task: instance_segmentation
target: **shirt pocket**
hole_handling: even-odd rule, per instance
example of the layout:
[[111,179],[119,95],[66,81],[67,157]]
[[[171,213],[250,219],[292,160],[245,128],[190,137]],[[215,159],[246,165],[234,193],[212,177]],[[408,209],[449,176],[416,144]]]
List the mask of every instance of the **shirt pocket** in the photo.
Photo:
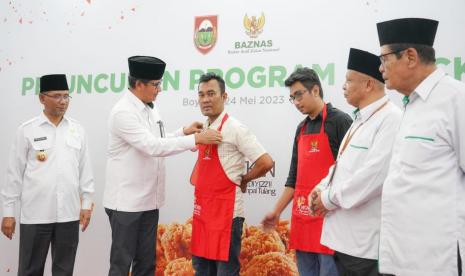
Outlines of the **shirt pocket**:
[[431,162],[432,156],[436,147],[438,142],[436,132],[434,131],[434,127],[422,130],[414,131],[405,134],[401,137],[403,145],[402,149],[403,151],[402,155],[404,158],[400,161],[409,166],[420,168],[424,168],[426,164]]
[[82,141],[81,137],[77,135],[69,134],[66,138],[66,144],[70,147],[72,148],[80,151],[80,150],[82,146]]
[[52,144],[49,137],[43,137],[47,139],[40,140],[34,139],[34,138],[30,140],[32,148],[36,151],[43,151],[50,150],[52,146],[51,146]]
[[50,137],[44,134],[45,133],[40,133],[40,135],[34,135],[31,137],[29,137],[29,141],[31,145],[32,149],[29,154],[29,160],[35,160],[34,164],[36,162],[42,163],[49,160],[51,155],[53,154],[53,144]]
[[373,137],[373,131],[363,131],[363,129],[354,137],[350,141],[342,155],[347,155],[345,159],[349,168],[353,168],[353,166],[359,164],[363,163],[372,145]]
[[78,163],[79,163],[81,149],[82,147],[82,139],[78,134],[74,133],[68,133],[66,139],[66,143],[67,149],[71,150],[70,151],[68,155],[71,160],[72,161]]

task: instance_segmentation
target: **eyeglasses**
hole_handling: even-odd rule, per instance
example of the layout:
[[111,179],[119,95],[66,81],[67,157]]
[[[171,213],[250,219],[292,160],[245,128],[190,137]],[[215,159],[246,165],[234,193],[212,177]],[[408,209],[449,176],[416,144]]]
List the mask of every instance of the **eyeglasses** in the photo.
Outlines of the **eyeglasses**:
[[299,90],[295,92],[294,95],[289,97],[289,100],[291,104],[294,104],[295,101],[300,101],[302,98],[304,93],[309,91],[307,90]]
[[400,50],[394,51],[383,54],[378,56],[382,64],[384,65],[386,61],[386,58],[385,57],[389,55],[394,54],[400,53],[408,49],[402,49]]
[[161,87],[162,81],[161,79],[159,82],[148,82],[147,84],[151,85],[157,89]]
[[65,101],[69,101],[72,97],[68,95],[63,95],[57,94],[53,95],[49,95],[46,93],[41,94],[43,95],[53,99],[54,101],[58,102],[62,100]]

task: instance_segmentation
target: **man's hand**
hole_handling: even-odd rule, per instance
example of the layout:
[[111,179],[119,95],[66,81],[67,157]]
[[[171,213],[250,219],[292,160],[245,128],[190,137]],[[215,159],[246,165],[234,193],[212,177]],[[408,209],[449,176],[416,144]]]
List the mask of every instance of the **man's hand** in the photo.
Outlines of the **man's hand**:
[[201,132],[203,128],[203,124],[200,122],[194,122],[188,127],[184,127],[183,129],[183,133],[186,135],[194,134],[195,133],[199,133]]
[[88,226],[90,222],[92,211],[90,210],[85,209],[81,209],[80,214],[80,223],[82,231],[83,232],[85,231]]
[[261,223],[263,226],[264,231],[268,232],[269,231],[274,230],[279,221],[280,215],[275,212],[270,212],[272,213],[268,213],[263,219]]
[[222,139],[222,136],[220,132],[216,130],[210,129],[208,129],[199,133],[195,133],[195,143],[198,144],[217,144],[221,143]]
[[251,170],[249,170],[246,174],[242,175],[241,174],[241,179],[240,186],[242,193],[245,193],[247,189],[247,184],[251,181],[260,177],[265,176],[265,174],[273,168],[274,164],[274,162],[269,154],[265,153],[259,157],[254,163]]
[[9,239],[11,240],[15,231],[15,226],[16,224],[15,217],[4,217],[2,220],[1,229],[2,233]]
[[248,180],[244,175],[242,176],[241,177],[240,188],[242,193],[246,193],[247,189],[247,185],[249,181],[250,182],[250,180]]
[[321,200],[321,190],[318,188],[316,188],[309,194],[308,199],[309,205],[311,212],[312,215],[317,216],[317,215],[321,216],[325,216],[328,211],[324,206]]
[[312,191],[309,194],[307,200],[309,201],[307,201],[310,207],[312,207],[313,201],[313,200],[317,198],[319,192],[320,194],[321,192],[321,191],[318,187],[314,187]]

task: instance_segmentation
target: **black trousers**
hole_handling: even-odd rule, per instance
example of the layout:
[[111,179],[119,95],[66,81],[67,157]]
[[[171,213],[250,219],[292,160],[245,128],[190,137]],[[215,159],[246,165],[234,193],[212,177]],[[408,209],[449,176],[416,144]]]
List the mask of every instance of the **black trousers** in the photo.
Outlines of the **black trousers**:
[[340,276],[379,276],[378,267],[378,262],[377,260],[361,258],[353,256],[348,255],[340,252],[335,252],[334,257]]
[[105,208],[111,226],[112,234],[112,241],[110,257],[110,263],[109,276],[127,276],[132,264],[132,276],[153,276],[155,271],[156,249],[156,236],[158,223],[159,213],[158,209],[154,210],[139,212],[126,212],[113,210]]
[[71,221],[73,222],[40,224],[20,224],[20,236],[18,276],[40,276],[44,274],[44,268],[49,248],[51,243],[52,273],[53,276],[69,276],[73,275],[74,263],[79,240],[79,221]]

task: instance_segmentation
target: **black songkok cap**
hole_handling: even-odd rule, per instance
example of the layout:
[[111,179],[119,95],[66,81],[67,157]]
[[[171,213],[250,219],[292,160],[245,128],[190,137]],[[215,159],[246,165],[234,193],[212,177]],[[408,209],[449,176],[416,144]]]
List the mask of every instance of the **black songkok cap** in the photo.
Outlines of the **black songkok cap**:
[[371,53],[361,50],[353,48],[350,48],[349,56],[348,60],[347,69],[353,70],[367,75],[372,77],[378,80],[384,84],[384,78],[383,80],[382,75],[379,70],[381,62],[379,57]]
[[133,56],[128,59],[129,69],[129,74],[133,77],[139,79],[154,80],[158,80],[162,78],[166,66],[165,62],[157,58],[148,56]]
[[380,46],[391,44],[404,43],[418,44],[430,46],[433,46],[434,41],[439,21],[421,18],[403,18],[377,23],[377,27]]
[[50,91],[54,91],[69,90],[65,74],[52,74],[50,75],[45,75],[40,78],[40,93],[45,93]]

